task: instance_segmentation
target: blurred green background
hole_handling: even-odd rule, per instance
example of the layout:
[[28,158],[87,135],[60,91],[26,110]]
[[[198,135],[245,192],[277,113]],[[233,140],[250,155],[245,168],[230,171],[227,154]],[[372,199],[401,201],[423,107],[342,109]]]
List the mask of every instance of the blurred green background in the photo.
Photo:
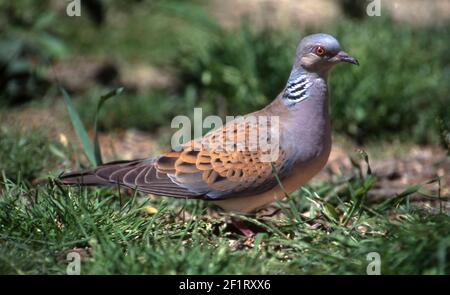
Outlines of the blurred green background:
[[202,106],[205,114],[240,114],[258,109],[273,99],[282,89],[290,71],[296,45],[305,33],[324,32],[336,35],[345,49],[360,60],[361,67],[338,66],[330,77],[332,121],[335,131],[361,144],[376,140],[404,140],[422,144],[448,144],[450,109],[450,9],[447,1],[428,1],[430,11],[414,11],[413,1],[396,1],[397,7],[388,1],[382,1],[382,16],[369,18],[365,13],[367,1],[201,1],[82,0],[82,16],[69,18],[65,12],[68,1],[0,0],[0,116],[14,110],[35,107],[52,109],[63,101],[56,85],[57,80],[71,93],[84,121],[91,127],[98,95],[117,86],[125,86],[125,95],[109,100],[101,115],[100,130],[108,131],[131,127],[153,132],[169,124],[174,115],[184,114],[191,115],[194,107]]

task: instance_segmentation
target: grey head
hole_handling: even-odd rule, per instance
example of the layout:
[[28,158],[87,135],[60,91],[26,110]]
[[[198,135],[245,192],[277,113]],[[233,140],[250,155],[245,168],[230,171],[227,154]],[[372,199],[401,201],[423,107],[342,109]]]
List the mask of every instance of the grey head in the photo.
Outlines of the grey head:
[[336,38],[327,34],[320,33],[307,36],[302,39],[297,48],[296,55],[296,59],[294,67],[300,67],[309,72],[315,72],[319,74],[325,74],[335,65],[341,62],[345,62],[357,65],[359,64],[357,60],[349,55],[344,51],[342,50],[340,45]]
[[329,71],[337,64],[344,62],[359,65],[358,61],[342,50],[340,45],[336,38],[330,35],[322,33],[305,36],[300,42],[297,48],[295,62],[284,93],[283,98],[288,99],[284,102],[288,105],[293,105],[309,97],[310,91],[308,89],[312,87],[317,78],[324,81],[323,85],[317,85],[317,87],[326,88],[326,81]]

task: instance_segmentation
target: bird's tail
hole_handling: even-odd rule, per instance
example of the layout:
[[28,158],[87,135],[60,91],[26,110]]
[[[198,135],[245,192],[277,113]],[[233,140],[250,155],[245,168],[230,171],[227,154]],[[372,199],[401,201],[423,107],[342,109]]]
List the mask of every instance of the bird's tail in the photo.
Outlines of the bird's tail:
[[112,162],[99,166],[95,168],[65,173],[64,173],[57,178],[62,184],[69,185],[101,186],[108,186],[113,185],[117,183],[116,181],[111,181],[110,177],[113,173],[127,168],[131,168],[138,164],[142,162],[142,160],[132,160],[130,161],[118,161]]

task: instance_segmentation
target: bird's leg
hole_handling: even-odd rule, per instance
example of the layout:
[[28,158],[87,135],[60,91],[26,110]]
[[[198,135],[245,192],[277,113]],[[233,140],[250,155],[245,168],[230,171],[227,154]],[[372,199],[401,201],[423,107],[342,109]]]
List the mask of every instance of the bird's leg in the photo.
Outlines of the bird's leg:
[[252,229],[249,228],[244,221],[235,217],[231,217],[231,222],[235,228],[239,230],[246,238],[250,238],[254,236],[255,234]]

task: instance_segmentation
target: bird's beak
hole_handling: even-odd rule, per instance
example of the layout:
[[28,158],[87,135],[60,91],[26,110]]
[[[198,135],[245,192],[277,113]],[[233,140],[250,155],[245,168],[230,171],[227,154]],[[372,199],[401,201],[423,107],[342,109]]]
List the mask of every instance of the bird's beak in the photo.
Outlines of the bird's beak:
[[352,64],[359,65],[359,64],[358,60],[349,55],[345,52],[344,51],[340,51],[336,56],[337,60],[338,60],[342,62],[347,62]]

